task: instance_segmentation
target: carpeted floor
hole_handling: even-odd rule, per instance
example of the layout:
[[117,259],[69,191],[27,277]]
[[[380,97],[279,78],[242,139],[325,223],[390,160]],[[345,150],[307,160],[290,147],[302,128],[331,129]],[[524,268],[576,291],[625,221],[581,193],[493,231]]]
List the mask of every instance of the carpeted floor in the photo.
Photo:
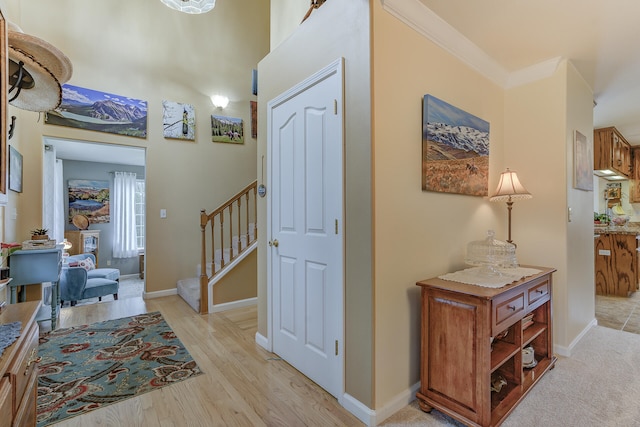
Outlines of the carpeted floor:
[[[594,326],[576,346],[570,358],[559,358],[555,368],[546,374],[501,426],[508,427],[537,427],[541,426],[554,427],[603,427],[640,426],[640,405],[638,401],[640,394],[640,335],[598,326]],[[399,411],[380,425],[387,427],[450,426],[459,427],[463,425],[434,410],[431,414],[423,413],[415,402]]]
[[159,311],[136,316],[62,329],[41,335],[39,349],[41,359],[38,370],[37,426],[41,427],[109,405],[113,403],[193,377],[203,373]]

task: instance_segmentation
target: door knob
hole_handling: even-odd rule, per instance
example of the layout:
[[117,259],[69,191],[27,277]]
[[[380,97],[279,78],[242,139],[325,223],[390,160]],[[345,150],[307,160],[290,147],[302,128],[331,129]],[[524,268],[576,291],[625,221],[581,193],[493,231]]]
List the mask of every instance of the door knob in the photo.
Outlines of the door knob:
[[269,241],[268,244],[270,246],[278,247],[279,243],[277,239],[272,240],[274,241]]

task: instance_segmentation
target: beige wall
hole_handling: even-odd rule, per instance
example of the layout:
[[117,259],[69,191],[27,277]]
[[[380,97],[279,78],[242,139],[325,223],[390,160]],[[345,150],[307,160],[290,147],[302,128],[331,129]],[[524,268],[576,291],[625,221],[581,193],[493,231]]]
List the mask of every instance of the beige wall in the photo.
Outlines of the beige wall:
[[506,207],[489,202],[488,198],[421,191],[422,102],[424,94],[430,94],[490,122],[490,191],[494,190],[503,165],[504,91],[376,5],[374,9],[373,59],[375,104],[373,119],[374,139],[375,286],[375,408],[382,407],[419,380],[420,354],[420,300],[416,281],[464,268],[464,256],[467,242],[484,238],[488,229],[495,229],[498,238],[506,241],[506,228],[502,219]]
[[[266,57],[259,64],[259,117],[258,168],[262,166],[261,159],[265,155],[265,181],[268,176],[268,156],[266,150],[267,118],[267,102],[340,57],[345,57],[345,203],[345,302],[346,306],[345,345],[346,392],[368,406],[373,408],[373,370],[372,363],[373,347],[371,209],[371,159],[369,37],[369,0],[352,0],[348,2],[328,1]],[[267,241],[269,237],[264,229],[258,250],[258,263],[259,333],[267,338]],[[259,224],[266,224],[266,199],[258,199]],[[270,183],[266,182],[268,192]]]
[[573,164],[574,132],[577,130],[587,137],[588,142],[593,144],[593,92],[569,61],[567,65],[567,125],[566,129],[567,177],[566,185],[568,190],[567,207],[571,209],[571,221],[567,223],[567,297],[565,301],[557,301],[555,309],[556,313],[566,307],[567,313],[566,325],[557,324],[566,328],[564,340],[553,340],[558,346],[572,347],[587,325],[595,320],[594,261],[593,226],[593,192],[573,189]]
[[[505,165],[517,170],[522,182],[533,195],[533,199],[515,202],[513,211],[514,239],[518,245],[518,257],[521,262],[558,268],[554,278],[554,343],[557,351],[567,353],[580,333],[593,321],[595,313],[594,302],[593,259],[592,192],[573,189],[573,131],[580,130],[592,143],[592,92],[570,63],[564,60],[551,77],[507,91],[506,96],[505,141]],[[572,207],[572,221],[568,222],[568,207]]]
[[310,3],[308,0],[270,0],[271,10],[270,42],[271,50],[273,50],[298,28],[304,17],[309,9]]
[[[43,116],[12,108],[10,113],[19,116],[17,135],[10,141],[24,156],[24,192],[19,194],[11,192],[6,212],[17,211],[17,218],[6,217],[6,234],[11,239],[24,240],[28,230],[41,224],[42,135],[144,147],[146,152],[147,208],[146,276],[147,292],[174,289],[178,279],[195,276],[200,252],[199,210],[213,210],[256,178],[256,141],[250,137],[249,100],[256,99],[251,93],[251,71],[269,50],[269,3],[259,0],[245,0],[241,2],[219,2],[214,10],[204,15],[190,15],[171,10],[158,1],[132,2],[121,0],[47,2],[43,0],[5,0],[7,18],[17,21],[24,31],[49,41],[68,55],[75,68],[70,84],[148,101],[148,138],[142,139],[43,124]],[[196,109],[196,142],[164,139],[162,132],[162,100],[191,103]],[[246,142],[242,145],[213,143],[210,139],[210,117],[212,113],[244,118]],[[228,96],[231,104],[223,111],[214,109],[208,97],[217,93]],[[167,209],[167,219],[159,219],[159,209]]]
[[256,285],[257,281],[257,251],[254,250],[235,267],[214,285],[213,292],[213,305],[228,303],[256,297],[257,293]]

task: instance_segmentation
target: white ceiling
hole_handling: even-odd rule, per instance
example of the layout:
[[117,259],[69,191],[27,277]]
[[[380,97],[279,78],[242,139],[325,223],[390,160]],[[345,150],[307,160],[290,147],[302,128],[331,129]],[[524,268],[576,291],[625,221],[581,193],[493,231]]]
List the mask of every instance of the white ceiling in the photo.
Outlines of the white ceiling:
[[143,148],[119,145],[98,143],[48,137],[44,137],[44,144],[54,146],[56,151],[56,157],[60,159],[103,163],[141,166],[145,166],[145,149]]
[[[594,109],[594,127],[615,126],[632,145],[640,145],[640,24],[640,2],[636,0],[617,0],[613,1],[593,0],[486,0],[480,1],[458,0],[382,0],[386,8],[413,6],[409,13],[414,14],[421,8],[434,13],[475,46],[508,75],[547,61],[559,58],[569,59],[593,90],[597,105]],[[464,40],[447,37],[451,44],[464,45]]]

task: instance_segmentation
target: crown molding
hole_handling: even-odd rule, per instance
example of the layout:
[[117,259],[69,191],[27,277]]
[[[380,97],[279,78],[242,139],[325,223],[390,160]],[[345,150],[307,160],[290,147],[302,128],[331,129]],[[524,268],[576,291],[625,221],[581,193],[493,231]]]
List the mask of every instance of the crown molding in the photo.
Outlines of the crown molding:
[[496,84],[505,89],[511,88],[550,76],[556,69],[562,58],[554,58],[511,73],[503,67],[476,45],[418,0],[380,0],[384,9],[391,14],[446,51]]
[[556,57],[511,73],[508,76],[507,83],[505,86],[506,89],[512,88],[538,80],[549,77],[555,72],[563,59],[562,57]]

